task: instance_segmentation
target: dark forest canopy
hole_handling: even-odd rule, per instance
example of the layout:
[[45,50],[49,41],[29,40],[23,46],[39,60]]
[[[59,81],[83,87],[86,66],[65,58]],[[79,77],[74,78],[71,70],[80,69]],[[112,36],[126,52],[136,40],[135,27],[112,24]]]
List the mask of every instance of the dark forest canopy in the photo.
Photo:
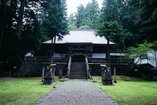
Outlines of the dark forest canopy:
[[[97,29],[98,31],[98,35],[107,37],[111,40],[117,43],[119,48],[124,49],[128,47],[138,45],[136,44],[142,43],[146,41],[150,42],[151,41],[156,41],[157,39],[157,0],[103,0],[102,8],[100,10],[99,8],[96,0],[92,0],[92,2],[88,3],[87,6],[80,5],[77,10],[76,14],[71,14],[68,19],[69,21],[69,28],[74,29],[78,28],[79,29]],[[93,2],[95,2],[95,5],[93,5]]]
[[0,0],[0,63],[3,65],[9,64],[11,66],[17,65],[21,60],[23,60],[24,55],[28,52],[33,51],[37,53],[40,47],[41,42],[47,39],[49,39],[56,35],[63,35],[68,33],[66,17],[66,7],[65,0]]
[[102,19],[98,26],[98,33],[102,34],[107,37],[108,37],[113,41],[123,47],[121,48],[126,48],[130,46],[134,46],[140,43],[142,43],[146,41],[150,42],[151,41],[156,41],[157,37],[157,13],[157,1],[155,0],[112,0],[104,0],[102,11],[101,18]]

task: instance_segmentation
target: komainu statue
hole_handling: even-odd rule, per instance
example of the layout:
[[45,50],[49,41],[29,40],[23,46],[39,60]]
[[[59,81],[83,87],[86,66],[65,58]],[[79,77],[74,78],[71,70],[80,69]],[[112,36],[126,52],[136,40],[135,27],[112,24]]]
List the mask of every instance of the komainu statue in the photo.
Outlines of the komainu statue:
[[112,77],[110,68],[105,65],[101,65],[101,70],[102,80],[102,84],[105,85],[112,85],[113,84],[112,81]]
[[46,66],[43,70],[43,84],[52,84],[50,83],[54,82],[55,70],[55,65],[54,65],[50,64],[52,65]]

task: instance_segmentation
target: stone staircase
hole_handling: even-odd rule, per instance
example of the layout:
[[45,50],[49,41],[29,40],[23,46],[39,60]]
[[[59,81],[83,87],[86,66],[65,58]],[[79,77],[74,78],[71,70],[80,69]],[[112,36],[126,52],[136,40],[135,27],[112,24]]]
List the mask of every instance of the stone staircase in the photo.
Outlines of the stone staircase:
[[87,75],[85,63],[83,62],[72,62],[71,64],[70,77],[68,78],[73,79],[87,79]]

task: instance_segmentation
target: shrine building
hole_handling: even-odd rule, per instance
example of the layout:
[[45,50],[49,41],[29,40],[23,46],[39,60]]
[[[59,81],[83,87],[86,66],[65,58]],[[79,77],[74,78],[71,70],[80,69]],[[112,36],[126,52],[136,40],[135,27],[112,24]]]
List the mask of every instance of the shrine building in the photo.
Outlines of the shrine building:
[[[125,55],[118,50],[117,51],[117,47],[116,43],[112,42],[107,43],[107,41],[105,37],[101,37],[97,36],[94,30],[71,30],[68,35],[65,35],[62,39],[57,37],[56,40],[54,47],[51,40],[46,41],[42,43],[41,48],[38,55],[32,57],[28,57],[24,59],[26,60],[22,63],[20,70],[28,71],[30,72],[34,71],[38,71],[39,76],[40,75],[43,67],[52,63],[56,65],[56,68],[55,75],[61,75],[65,77],[67,77],[71,79],[87,79],[91,77],[91,76],[95,74],[100,73],[100,66],[103,65],[108,65],[110,62],[111,71],[113,67],[121,65],[125,65],[121,58]],[[53,58],[52,56],[53,53]]]
[[[56,39],[55,46],[53,47],[53,63],[56,64],[58,72],[60,72],[60,70],[62,70],[62,74],[66,75],[68,78],[73,79],[83,79],[90,78],[91,74],[93,65],[99,65],[97,66],[103,65],[107,65],[108,61],[107,56],[107,51],[111,51],[110,52],[109,54],[110,56],[110,60],[111,66],[119,65],[119,61],[116,60],[118,60],[125,55],[117,51],[117,48],[115,43],[113,42],[109,42],[109,45],[107,45],[107,41],[105,37],[96,36],[96,34],[94,30],[71,30],[68,35],[66,35],[61,39],[57,37]],[[40,57],[36,58],[39,60],[43,59],[47,56],[47,60],[41,60],[44,62],[50,62],[52,59],[50,56],[51,56],[52,52],[52,41],[50,40],[47,41],[43,42],[42,47],[43,52],[45,52],[41,55],[45,57],[44,58]]]

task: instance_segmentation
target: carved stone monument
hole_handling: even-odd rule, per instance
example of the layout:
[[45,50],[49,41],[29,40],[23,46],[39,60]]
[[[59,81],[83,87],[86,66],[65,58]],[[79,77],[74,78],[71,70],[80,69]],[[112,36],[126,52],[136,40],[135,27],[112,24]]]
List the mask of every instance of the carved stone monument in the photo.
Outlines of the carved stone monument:
[[112,81],[112,77],[110,68],[105,65],[101,65],[101,69],[102,79],[102,84],[105,85],[112,85],[113,84]]

